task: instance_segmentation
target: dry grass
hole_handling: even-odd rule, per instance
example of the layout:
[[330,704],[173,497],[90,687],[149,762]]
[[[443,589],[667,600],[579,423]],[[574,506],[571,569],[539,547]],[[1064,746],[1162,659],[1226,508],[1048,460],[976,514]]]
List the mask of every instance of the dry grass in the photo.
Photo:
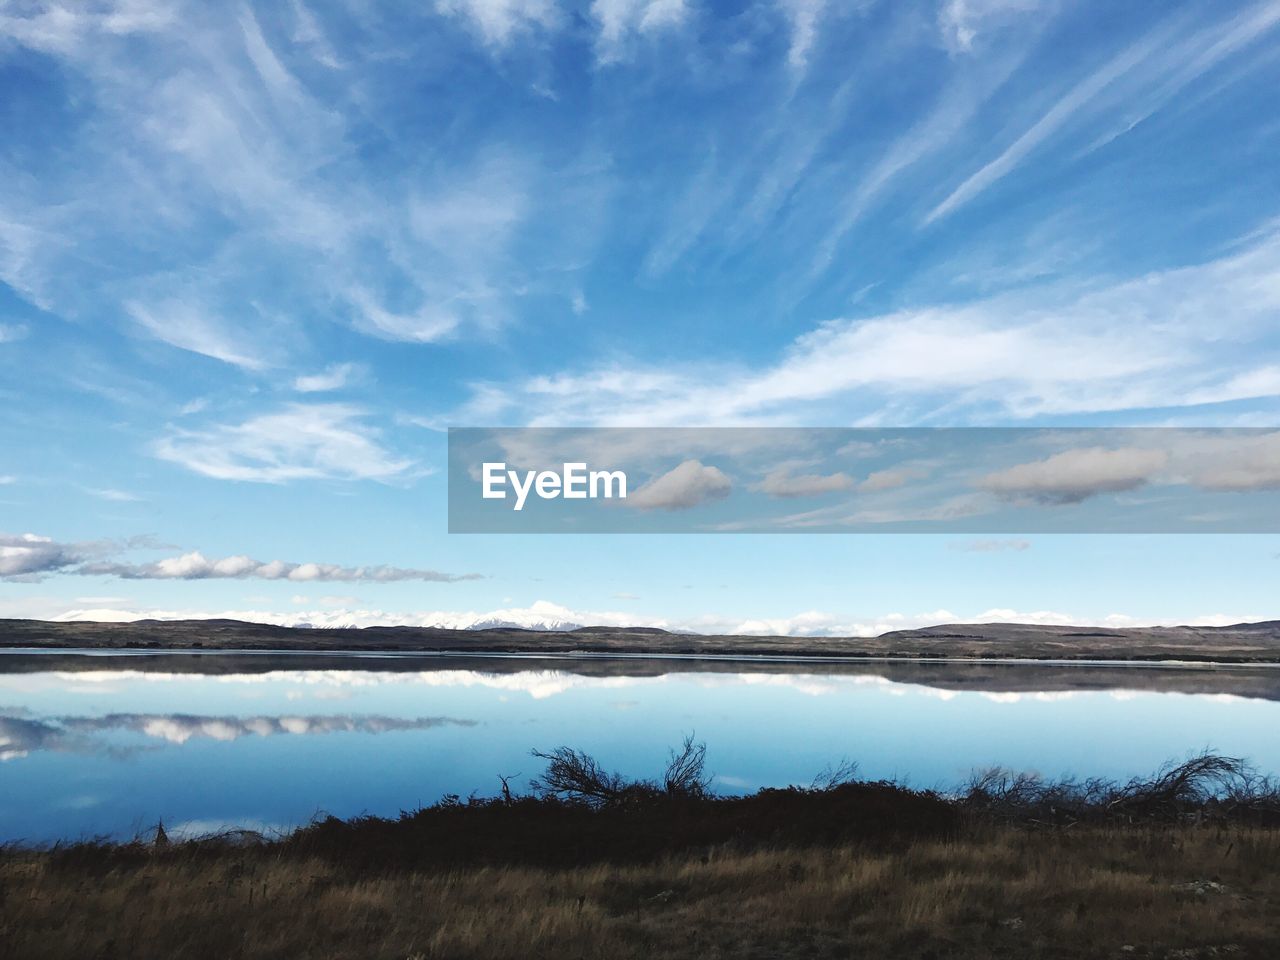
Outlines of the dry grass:
[[661,779],[632,781],[609,772],[591,757],[567,748],[538,754],[549,762],[537,796],[445,801],[395,818],[326,819],[273,842],[227,836],[177,844],[84,842],[46,850],[0,849],[0,957],[41,958],[428,958],[853,957],[925,958],[1280,957],[1280,787],[1239,760],[1202,754],[1128,783],[1053,781],[995,771],[979,776],[966,792],[945,796],[889,783],[855,781],[851,764],[830,772],[815,785],[725,798],[709,793],[702,772],[704,749],[689,737]]
[[[854,957],[1275,957],[1280,949],[1280,830],[1242,827],[1081,828],[1045,830],[989,825],[972,827],[959,839],[907,841],[894,850],[850,845],[812,849],[740,849],[724,846],[643,865],[598,864],[560,870],[516,866],[424,871],[397,868],[380,875],[345,872],[330,861],[292,857],[273,847],[226,849],[216,857],[189,857],[180,846],[154,851],[146,860],[100,873],[84,865],[58,864],[49,852],[9,850],[0,862],[0,956],[22,958],[425,958]],[[1200,892],[1180,886],[1200,881],[1222,884]]]

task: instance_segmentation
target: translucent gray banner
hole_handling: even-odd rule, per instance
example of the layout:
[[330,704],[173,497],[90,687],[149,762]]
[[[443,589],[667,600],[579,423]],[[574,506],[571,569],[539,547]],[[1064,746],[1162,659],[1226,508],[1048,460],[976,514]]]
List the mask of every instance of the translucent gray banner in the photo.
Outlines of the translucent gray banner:
[[468,428],[449,430],[448,491],[450,533],[1194,533],[1280,533],[1280,429],[1082,428],[989,428],[895,429],[817,428]]

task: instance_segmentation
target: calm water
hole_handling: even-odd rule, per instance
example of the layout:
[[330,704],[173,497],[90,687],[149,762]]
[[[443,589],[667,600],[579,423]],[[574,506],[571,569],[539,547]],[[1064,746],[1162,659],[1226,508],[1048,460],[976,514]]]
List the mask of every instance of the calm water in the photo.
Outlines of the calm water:
[[958,784],[974,769],[995,764],[1054,775],[1069,773],[1128,777],[1205,746],[1250,758],[1268,773],[1280,770],[1280,672],[1061,667],[900,667],[672,662],[325,658],[220,658],[34,657],[0,653],[0,838],[39,841],[99,834],[127,836],[162,819],[172,830],[197,834],[231,825],[281,829],[307,822],[318,812],[394,814],[452,793],[497,792],[499,773],[524,781],[540,770],[529,749],[573,745],[632,775],[657,773],[669,746],[691,731],[709,744],[709,764],[725,793],[809,781],[825,764],[849,756],[867,777],[901,777],[920,787]]

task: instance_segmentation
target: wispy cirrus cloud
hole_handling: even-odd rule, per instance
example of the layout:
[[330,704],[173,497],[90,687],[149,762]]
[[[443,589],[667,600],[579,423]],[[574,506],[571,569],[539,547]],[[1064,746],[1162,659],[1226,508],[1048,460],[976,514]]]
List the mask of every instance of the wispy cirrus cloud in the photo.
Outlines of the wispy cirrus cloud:
[[[1122,102],[1144,101],[1144,114],[1149,116],[1192,81],[1244,47],[1259,41],[1280,23],[1280,6],[1268,0],[1250,6],[1225,23],[1216,23],[1180,37],[1173,25],[1161,26],[1134,43],[1076,84],[997,156],[968,177],[926,215],[926,223],[945,217],[1012,172],[1025,158],[1067,124],[1076,120],[1101,98],[1119,85],[1128,86],[1114,97]],[[971,6],[964,0],[954,0],[945,9],[949,12],[961,11],[952,32],[966,47],[972,41],[973,29],[965,24],[963,12]],[[978,2],[977,7],[1029,7],[1035,4]],[[1145,117],[1129,116],[1125,122],[1132,127]],[[1103,106],[1115,110],[1115,100]]]
[[595,41],[596,59],[602,64],[613,64],[625,59],[632,45],[640,39],[678,27],[691,15],[691,6],[684,0],[592,0],[589,13],[599,26]]
[[154,445],[155,456],[200,474],[219,479],[274,483],[301,479],[394,480],[405,476],[414,465],[410,459],[395,456],[381,444],[377,430],[367,424],[364,410],[344,403],[312,404],[293,403],[276,412],[252,417],[238,424],[215,425],[202,430],[176,428]]
[[[536,176],[537,159],[511,142],[475,143],[463,157],[434,158],[429,173],[414,163],[393,171],[367,171],[350,161],[370,108],[333,101],[315,67],[333,70],[340,60],[311,11],[298,2],[290,9],[225,8],[225,12],[131,2],[105,2],[83,11],[45,2],[0,20],[0,37],[56,59],[83,87],[95,123],[81,130],[75,153],[44,169],[31,190],[0,193],[0,277],[42,309],[78,316],[91,298],[108,299],[123,330],[256,373],[285,364],[290,349],[306,343],[315,320],[340,322],[383,339],[428,344],[468,328],[503,323],[537,271],[559,256],[544,238],[511,259],[510,248],[531,209],[512,170]],[[550,23],[557,6],[549,0],[460,0],[440,7],[479,25],[483,36],[502,43],[522,24]],[[377,59],[345,64],[349,84],[377,85],[382,69]],[[74,268],[77,290],[51,282]],[[128,245],[147,255],[140,260],[121,254]],[[535,192],[554,206],[559,198],[543,188]]]
[[263,370],[269,364],[259,352],[260,346],[251,337],[239,335],[220,318],[209,314],[207,305],[186,299],[170,299],[147,305],[136,301],[126,303],[125,309],[141,328],[157,339],[179,349],[202,355],[253,371]]
[[906,310],[867,318],[828,321],[793,340],[779,360],[756,368],[725,364],[684,368],[616,364],[582,372],[564,372],[506,385],[478,384],[472,403],[458,410],[459,421],[525,412],[533,426],[574,424],[649,425],[788,423],[840,408],[870,426],[888,414],[956,420],[976,416],[1024,417],[1211,404],[1271,395],[1271,365],[1238,348],[1243,343],[1270,344],[1269,318],[1280,308],[1280,290],[1267,280],[1280,270],[1280,237],[1273,235],[1217,260],[1091,288],[1046,284],[965,304]]
[[1042,16],[1051,15],[1056,4],[1050,0],[946,0],[938,6],[938,26],[944,44],[953,53],[971,53],[980,35],[986,31],[1031,14]]

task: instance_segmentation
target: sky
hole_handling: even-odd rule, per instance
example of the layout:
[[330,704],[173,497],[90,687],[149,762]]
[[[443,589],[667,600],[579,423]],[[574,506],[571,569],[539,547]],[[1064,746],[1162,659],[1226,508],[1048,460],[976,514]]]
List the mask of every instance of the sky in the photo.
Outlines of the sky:
[[[1274,618],[1280,538],[1270,534],[970,535],[833,534],[467,535],[447,533],[447,427],[736,426],[841,427],[1280,427],[1280,3],[1099,3],[975,0],[908,3],[807,0],[440,0],[415,4],[334,3],[28,2],[0,2],[0,617],[221,616],[316,624],[524,622],[623,623],[744,632],[857,633],[950,620],[1009,619],[1088,623],[1224,622]],[[827,489],[795,508],[822,508]]]

